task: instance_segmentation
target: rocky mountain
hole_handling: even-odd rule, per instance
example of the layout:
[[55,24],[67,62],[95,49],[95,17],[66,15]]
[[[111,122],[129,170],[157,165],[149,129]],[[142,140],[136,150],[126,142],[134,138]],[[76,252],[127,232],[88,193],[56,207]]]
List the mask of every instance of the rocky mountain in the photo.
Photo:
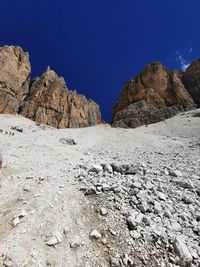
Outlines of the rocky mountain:
[[[139,75],[129,81],[124,87],[121,93],[119,101],[115,105],[113,109],[113,127],[129,127],[133,128],[139,126],[157,122],[164,120],[175,115],[179,112],[184,110],[188,110],[194,107],[194,102],[192,97],[186,88],[182,80],[183,73],[178,71],[170,71],[164,66],[158,62],[150,64],[143,70],[139,74]],[[187,80],[191,80],[189,76]]]
[[18,112],[21,103],[26,96],[28,92],[29,88],[30,76],[31,68],[29,60],[29,55],[22,50],[22,48],[13,46],[5,46],[0,48],[0,113],[9,113],[14,114]]
[[199,59],[195,61],[188,67],[183,76],[183,82],[187,88],[194,99],[195,103],[199,108],[200,106],[200,59]]
[[101,116],[98,105],[94,102],[90,100],[87,100],[85,96],[80,95],[75,91],[71,91],[66,87],[64,79],[62,77],[58,77],[56,73],[48,68],[40,78],[36,78],[31,84],[30,89],[25,100],[20,108],[19,112],[20,114],[37,122],[57,127],[58,128],[72,128],[85,127],[95,125],[101,123]]
[[67,87],[63,78],[58,76],[56,73],[48,68],[42,76],[31,81],[30,80],[31,67],[30,65],[28,53],[25,53],[20,47],[8,46],[0,48],[0,113],[6,113],[13,114],[18,113],[39,123],[50,125],[59,128],[74,128],[91,126],[101,123],[101,114],[98,105],[93,101],[88,99],[84,96],[80,95],[75,91],[70,91]]

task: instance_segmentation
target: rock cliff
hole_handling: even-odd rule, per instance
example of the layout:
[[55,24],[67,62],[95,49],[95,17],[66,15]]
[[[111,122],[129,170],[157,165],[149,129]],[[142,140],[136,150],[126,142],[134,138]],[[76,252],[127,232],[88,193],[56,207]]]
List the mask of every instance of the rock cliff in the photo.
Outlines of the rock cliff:
[[29,86],[31,68],[29,60],[29,55],[23,51],[21,47],[15,46],[17,47],[11,46],[0,47],[0,113],[9,113],[14,114],[18,112],[21,103],[28,92]]
[[139,74],[139,75],[129,81],[124,87],[121,93],[119,101],[116,104],[113,109],[113,127],[130,127],[132,128],[164,120],[175,115],[180,111],[187,110],[193,107],[194,103],[192,98],[182,81],[182,72],[174,71],[170,71],[158,62],[150,64],[143,70]]
[[22,48],[13,46],[5,46],[0,48],[0,113],[5,113],[14,114],[18,113],[39,123],[50,125],[59,128],[65,128],[67,127],[72,128],[92,126],[101,123],[101,114],[98,105],[93,101],[88,99],[84,96],[79,94],[75,91],[71,91],[66,87],[64,79],[62,77],[58,77],[56,73],[48,68],[44,74],[40,77],[30,81],[31,66],[29,61],[29,57],[28,53],[25,53]]
[[40,78],[36,78],[32,83],[29,91],[27,96],[20,109],[19,113],[24,116],[33,120],[39,123],[43,123],[49,125],[59,128],[72,128],[85,127],[95,125],[101,123],[101,116],[98,105],[94,102],[90,100],[87,100],[85,96],[80,95],[75,91],[71,91],[66,87],[64,79],[62,77],[58,77],[56,73],[48,68]]
[[200,107],[200,59],[199,59],[195,61],[188,67],[183,76],[183,82],[187,88],[194,99],[195,103],[198,106],[196,107]]

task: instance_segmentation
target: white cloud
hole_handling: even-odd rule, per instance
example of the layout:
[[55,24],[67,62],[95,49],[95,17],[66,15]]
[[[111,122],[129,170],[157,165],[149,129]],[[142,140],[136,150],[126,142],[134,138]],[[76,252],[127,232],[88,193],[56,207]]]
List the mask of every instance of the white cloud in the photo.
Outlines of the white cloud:
[[178,61],[180,65],[182,71],[184,71],[189,67],[190,63],[190,62],[185,59],[185,57],[184,59],[182,55],[179,55],[178,57]]
[[[183,58],[183,55],[178,51],[176,51],[176,60],[180,66],[181,70],[184,71],[189,67],[190,63],[184,56]],[[192,52],[192,49],[191,47],[188,51],[191,55]]]

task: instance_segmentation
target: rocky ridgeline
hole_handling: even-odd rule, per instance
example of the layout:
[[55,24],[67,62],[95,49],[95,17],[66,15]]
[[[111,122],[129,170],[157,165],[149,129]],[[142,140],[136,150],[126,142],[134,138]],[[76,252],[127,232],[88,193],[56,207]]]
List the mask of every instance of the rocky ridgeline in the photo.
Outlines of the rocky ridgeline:
[[70,91],[67,87],[63,78],[62,77],[58,77],[56,73],[48,68],[42,76],[30,81],[31,66],[29,60],[29,55],[23,51],[21,47],[8,46],[0,47],[0,113],[5,113],[14,114],[18,113],[39,123],[45,124],[59,128],[74,128],[91,126],[101,123],[101,114],[98,106],[93,100],[87,100],[85,96],[80,95],[75,91]]
[[[188,153],[188,149],[181,148],[169,153],[165,153],[158,151],[144,152],[142,148],[139,154],[136,150],[137,157],[146,160],[136,164],[120,164],[121,160],[117,163],[95,164],[90,167],[82,165],[77,173],[76,178],[79,183],[80,189],[96,208],[96,211],[102,221],[101,225],[98,229],[102,235],[99,242],[108,247],[110,266],[116,267],[121,266],[167,266],[171,267],[180,266],[184,267],[191,266],[200,266],[200,208],[199,203],[200,191],[199,182],[200,178],[199,173],[199,159],[195,163],[193,159],[199,152],[198,144],[189,144],[191,152],[187,160],[184,156]],[[107,151],[96,152],[99,160],[104,158],[105,163]],[[123,157],[129,157],[131,153],[125,150]],[[185,167],[190,165],[190,169]]]
[[150,64],[135,77],[126,83],[121,93],[119,101],[115,105],[113,109],[113,114],[112,125],[115,127],[134,128],[139,126],[162,121],[175,115],[181,111],[192,109],[195,105],[199,106],[200,102],[200,60],[192,63],[185,73],[180,71],[170,71],[164,66],[158,62]]
[[[88,100],[84,96],[80,95],[75,91],[70,91],[66,85],[64,79],[48,68],[42,76],[30,81],[31,66],[29,60],[29,55],[17,46],[5,46],[0,48],[0,113],[20,114],[39,123],[50,125],[59,128],[75,128],[96,125],[101,123],[101,114],[98,106],[94,101]],[[185,72],[177,71],[170,71],[164,66],[158,62],[150,64],[135,77],[128,82],[124,87],[121,93],[119,101],[115,105],[113,109],[112,125],[115,127],[133,128],[144,125],[161,121],[171,117],[182,111],[188,110],[200,105],[200,59],[191,64]]]

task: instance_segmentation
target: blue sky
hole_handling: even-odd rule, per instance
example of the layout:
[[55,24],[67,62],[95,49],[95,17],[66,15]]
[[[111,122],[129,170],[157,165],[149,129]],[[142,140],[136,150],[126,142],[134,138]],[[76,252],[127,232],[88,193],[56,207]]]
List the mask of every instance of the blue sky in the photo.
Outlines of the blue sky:
[[171,69],[180,69],[186,67],[191,61],[200,57],[200,0],[194,0],[77,0],[19,0],[7,0],[1,2],[0,31],[0,46],[10,44],[19,45],[29,52],[32,66],[32,77],[40,75],[48,65],[60,75],[64,77],[69,88],[74,89],[99,103],[104,119],[110,121],[112,107],[118,98],[123,84],[138,73],[145,65],[154,61],[159,61]]

